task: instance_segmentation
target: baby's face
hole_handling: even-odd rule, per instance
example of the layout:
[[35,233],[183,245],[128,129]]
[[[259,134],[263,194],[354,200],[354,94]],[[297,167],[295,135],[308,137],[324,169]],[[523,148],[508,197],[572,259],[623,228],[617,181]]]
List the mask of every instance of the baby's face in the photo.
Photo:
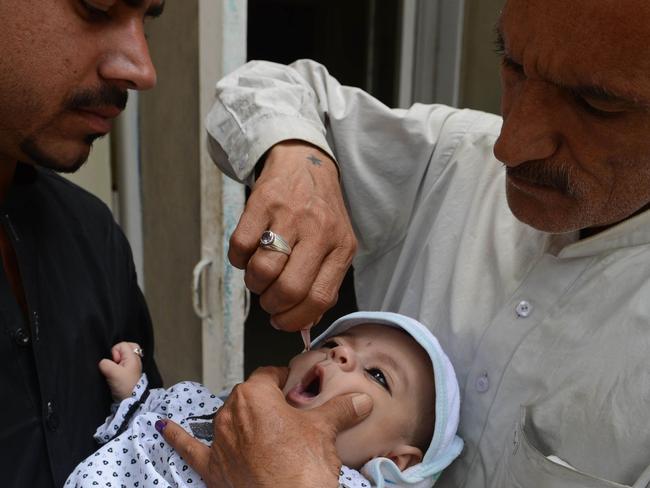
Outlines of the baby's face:
[[357,326],[327,340],[317,349],[303,353],[293,358],[289,365],[289,375],[283,391],[289,404],[300,409],[310,409],[321,405],[337,395],[356,392],[369,394],[373,400],[373,410],[367,419],[350,429],[339,434],[336,446],[341,462],[352,467],[359,467],[372,458],[379,456],[390,457],[404,444],[408,444],[423,401],[433,401],[434,395],[433,373],[428,355],[409,335],[390,327],[370,324]]

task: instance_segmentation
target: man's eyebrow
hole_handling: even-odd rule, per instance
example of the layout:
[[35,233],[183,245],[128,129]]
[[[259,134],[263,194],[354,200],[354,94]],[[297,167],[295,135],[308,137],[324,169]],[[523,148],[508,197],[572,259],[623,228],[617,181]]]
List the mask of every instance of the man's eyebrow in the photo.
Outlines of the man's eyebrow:
[[[643,98],[631,92],[618,92],[600,85],[581,84],[573,85],[554,79],[550,79],[549,81],[573,94],[574,96],[612,103],[620,103],[641,108],[646,110],[650,110],[650,101],[644,101]],[[494,30],[495,36],[494,44],[496,53],[501,56],[506,64],[523,71],[523,67],[506,52],[506,45],[501,24],[501,18],[496,23]]]
[[[145,15],[149,17],[155,18],[161,16],[164,10],[166,0],[162,0],[150,6]],[[144,4],[145,0],[123,0],[126,4],[134,8],[140,8]]]

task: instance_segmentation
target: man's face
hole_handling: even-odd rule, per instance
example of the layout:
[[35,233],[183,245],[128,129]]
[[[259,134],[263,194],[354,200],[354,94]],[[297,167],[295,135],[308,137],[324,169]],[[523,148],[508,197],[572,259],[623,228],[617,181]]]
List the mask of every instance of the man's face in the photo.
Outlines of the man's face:
[[507,202],[516,217],[534,227],[547,232],[564,232],[611,225],[630,216],[650,203],[650,3],[645,0],[508,0],[501,17],[499,28],[504,55],[502,72],[504,126],[494,149],[495,156],[507,166]]
[[159,15],[164,0],[0,0],[0,126],[0,162],[21,160],[63,171],[74,171],[86,160],[93,141],[109,132],[113,120],[126,105],[127,89],[143,90],[154,86],[156,78],[142,27],[146,17]]
[[293,358],[289,365],[289,375],[283,391],[289,404],[299,409],[311,409],[321,405],[336,396],[348,393],[367,393],[373,400],[373,409],[369,417],[355,427],[338,434],[336,446],[339,456],[343,463],[352,467],[360,467],[368,460],[377,456],[396,457],[399,453],[420,451],[415,448],[408,449],[411,435],[417,419],[421,417],[423,404],[433,406],[434,396],[433,371],[428,355],[411,337],[400,331],[389,327],[369,324],[356,326],[342,334],[328,339],[317,349],[303,353]]

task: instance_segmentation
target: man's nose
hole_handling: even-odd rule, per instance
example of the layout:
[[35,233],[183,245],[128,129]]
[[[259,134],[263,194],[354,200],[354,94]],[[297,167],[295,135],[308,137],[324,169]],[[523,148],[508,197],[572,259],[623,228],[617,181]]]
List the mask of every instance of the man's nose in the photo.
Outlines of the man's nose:
[[338,365],[342,370],[347,371],[351,371],[355,369],[356,365],[356,358],[354,353],[348,346],[344,345],[339,345],[329,350],[328,355],[330,360]]
[[514,167],[529,161],[542,160],[549,158],[555,154],[561,142],[560,118],[564,111],[564,105],[561,101],[561,95],[556,88],[542,81],[527,80],[522,82],[520,86],[514,89],[504,90],[502,103],[503,119],[503,126],[494,147],[494,156],[507,166]]
[[102,78],[124,89],[141,90],[147,90],[153,88],[156,83],[156,72],[151,59],[142,21],[135,18],[127,22],[114,32],[112,37],[113,41],[108,47],[108,51],[100,63],[99,71]]

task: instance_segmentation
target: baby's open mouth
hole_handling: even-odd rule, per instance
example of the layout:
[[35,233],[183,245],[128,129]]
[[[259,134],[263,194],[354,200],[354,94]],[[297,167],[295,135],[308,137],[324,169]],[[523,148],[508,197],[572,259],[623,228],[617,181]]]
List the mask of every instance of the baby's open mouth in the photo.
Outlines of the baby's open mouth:
[[304,375],[300,382],[287,393],[286,398],[288,402],[293,406],[299,408],[307,405],[315,399],[320,394],[322,387],[322,378],[323,374],[322,366],[316,364]]

